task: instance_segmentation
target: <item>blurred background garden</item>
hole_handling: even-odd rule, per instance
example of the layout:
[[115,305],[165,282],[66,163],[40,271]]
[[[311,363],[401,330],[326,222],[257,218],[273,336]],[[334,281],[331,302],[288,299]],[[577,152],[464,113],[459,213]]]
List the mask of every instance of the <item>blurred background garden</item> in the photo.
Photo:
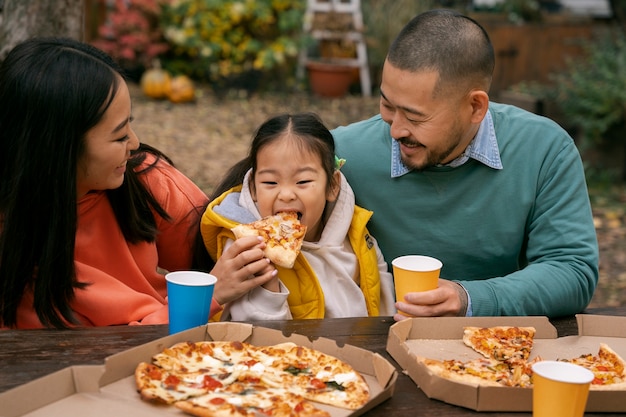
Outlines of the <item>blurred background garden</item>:
[[[514,104],[556,120],[571,133],[583,155],[601,251],[600,282],[592,306],[626,305],[626,27],[626,0],[360,0],[358,16],[339,12],[354,0],[309,0],[309,3],[327,3],[327,12],[307,13],[307,0],[0,0],[0,61],[14,44],[31,36],[50,35],[77,37],[99,47],[114,57],[130,76],[135,130],[143,141],[163,149],[179,167],[209,194],[226,169],[244,155],[255,128],[268,117],[283,111],[316,111],[330,128],[363,119],[378,112],[378,85],[387,47],[402,26],[418,13],[433,8],[453,8],[474,18],[486,28],[492,39],[497,58],[491,94],[492,100]],[[307,63],[323,62],[342,70],[348,86],[338,92],[315,92]],[[358,43],[365,45],[365,68]]]

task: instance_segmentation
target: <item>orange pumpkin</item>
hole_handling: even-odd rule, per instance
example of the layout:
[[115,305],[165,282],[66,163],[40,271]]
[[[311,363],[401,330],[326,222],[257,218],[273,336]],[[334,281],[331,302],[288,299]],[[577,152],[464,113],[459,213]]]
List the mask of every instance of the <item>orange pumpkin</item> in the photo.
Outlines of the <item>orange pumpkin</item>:
[[169,73],[160,67],[157,61],[154,67],[145,71],[140,80],[140,86],[143,93],[147,96],[156,99],[162,99],[167,97],[167,94],[170,89],[171,77]]
[[188,76],[183,75],[179,75],[172,78],[170,83],[170,87],[167,93],[167,97],[171,102],[175,103],[179,103],[193,101],[195,98],[195,90],[194,85],[192,81]]

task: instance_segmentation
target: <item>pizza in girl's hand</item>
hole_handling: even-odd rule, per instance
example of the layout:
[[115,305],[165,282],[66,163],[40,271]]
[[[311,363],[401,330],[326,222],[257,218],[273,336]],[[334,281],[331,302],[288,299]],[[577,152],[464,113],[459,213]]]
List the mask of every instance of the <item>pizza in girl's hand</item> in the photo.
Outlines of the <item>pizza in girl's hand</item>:
[[274,215],[265,217],[252,223],[238,225],[231,229],[236,238],[251,236],[261,236],[264,240],[266,244],[264,251],[265,256],[274,264],[285,268],[292,268],[299,253],[306,233],[306,226],[301,224],[298,218],[298,214],[294,212],[281,212]]

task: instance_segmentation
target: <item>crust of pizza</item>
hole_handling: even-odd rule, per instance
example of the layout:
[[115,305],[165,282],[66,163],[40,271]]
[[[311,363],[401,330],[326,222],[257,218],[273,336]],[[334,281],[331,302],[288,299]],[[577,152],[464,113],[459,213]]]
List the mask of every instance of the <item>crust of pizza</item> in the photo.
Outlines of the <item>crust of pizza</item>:
[[183,400],[193,396],[197,396],[206,393],[207,389],[200,385],[195,386],[191,385],[180,384],[182,377],[174,373],[165,371],[152,364],[142,362],[136,367],[135,374],[135,380],[138,392],[143,400],[160,403],[171,404],[177,401]]
[[[155,386],[153,381],[157,379],[157,376],[151,377],[149,375],[157,369],[154,365],[143,362],[136,367],[134,375],[137,389],[143,399],[148,401],[169,402],[165,399],[154,389]],[[158,374],[158,380],[161,381],[161,376]]]
[[473,386],[502,386],[499,382],[495,381],[490,378],[487,378],[460,370],[459,367],[460,362],[452,360],[446,361],[442,361],[425,358],[421,358],[421,361],[432,374],[451,381]]
[[622,382],[620,383],[616,383],[605,385],[596,385],[594,384],[590,385],[590,390],[599,391],[617,391],[626,390],[626,382]]
[[225,417],[230,415],[234,417],[241,415],[242,414],[235,414],[235,411],[229,408],[224,410],[216,410],[213,408],[208,408],[205,406],[198,405],[192,401],[180,401],[175,403],[176,407],[191,415],[202,417]]
[[615,371],[623,376],[626,376],[626,361],[617,354],[614,350],[604,343],[600,343],[600,346],[598,356],[603,359],[613,364]]
[[300,246],[296,249],[290,249],[280,246],[267,246],[264,251],[266,257],[272,261],[275,265],[290,269],[293,268],[296,259],[300,251]]
[[237,239],[250,236],[262,236],[266,244],[264,251],[265,256],[276,265],[282,267],[290,269],[294,264],[297,257],[300,252],[306,231],[306,226],[301,224],[299,221],[297,213],[293,212],[281,212],[274,215],[265,217],[252,223],[244,224],[239,224],[231,229]]

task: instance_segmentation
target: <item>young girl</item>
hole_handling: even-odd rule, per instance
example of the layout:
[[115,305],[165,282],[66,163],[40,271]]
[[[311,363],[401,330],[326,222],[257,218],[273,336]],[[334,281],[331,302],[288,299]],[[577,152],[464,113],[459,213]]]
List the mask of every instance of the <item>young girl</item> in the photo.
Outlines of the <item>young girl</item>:
[[201,220],[201,231],[206,247],[213,258],[218,259],[234,238],[230,229],[239,223],[246,223],[283,211],[297,211],[307,230],[301,252],[292,270],[277,267],[275,279],[255,288],[240,298],[226,305],[222,320],[233,320],[341,317],[391,315],[395,314],[392,277],[375,240],[365,228],[372,213],[355,205],[354,193],[339,170],[340,166],[334,154],[334,141],[332,135],[315,114],[299,114],[285,114],[270,119],[260,126],[252,142],[249,155],[232,168],[214,193],[215,198],[209,205]]

